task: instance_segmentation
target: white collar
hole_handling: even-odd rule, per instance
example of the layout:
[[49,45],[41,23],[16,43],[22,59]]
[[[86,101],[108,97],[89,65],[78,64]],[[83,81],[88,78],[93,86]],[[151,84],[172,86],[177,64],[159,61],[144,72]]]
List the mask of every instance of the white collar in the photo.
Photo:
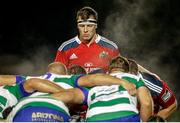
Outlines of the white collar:
[[[95,41],[97,43],[100,41],[101,37],[99,34],[95,34],[97,35]],[[80,43],[81,45],[81,42],[78,36],[76,36],[75,39],[79,45]]]

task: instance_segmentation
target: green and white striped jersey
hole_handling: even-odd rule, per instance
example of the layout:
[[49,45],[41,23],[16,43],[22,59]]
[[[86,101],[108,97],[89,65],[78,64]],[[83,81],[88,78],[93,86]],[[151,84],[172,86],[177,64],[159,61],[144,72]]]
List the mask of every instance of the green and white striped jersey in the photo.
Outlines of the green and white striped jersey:
[[[116,85],[113,85],[109,86],[99,86],[91,88],[89,91],[87,102],[88,104],[88,109],[86,117],[86,121],[93,122],[107,120],[115,119],[123,117],[132,115],[137,114],[139,113],[137,107],[137,97],[135,96],[131,96],[122,86]],[[137,87],[138,88],[142,86],[144,86],[144,82],[141,79],[134,75],[126,73],[115,73],[117,74],[112,74],[112,76],[116,76],[117,78],[121,78],[129,81],[130,82],[134,83]]]
[[[40,77],[39,78],[48,80],[54,82],[61,87],[65,89],[67,89],[74,88],[75,86],[76,81],[79,76],[71,75],[60,75],[52,73],[46,73],[46,74]],[[39,92],[35,92],[37,93],[33,93],[32,96],[34,96],[43,94],[45,93]],[[26,80],[30,78],[32,77],[27,77]]]
[[[79,76],[65,75],[61,75],[50,73],[46,73],[45,75],[39,76],[23,76],[23,78],[24,80],[20,82],[19,83],[12,86],[1,86],[0,89],[0,118],[4,118],[2,117],[2,113],[6,108],[11,107],[17,104],[18,101],[24,97],[20,89],[20,85],[23,81],[31,78],[35,78],[46,79],[56,83],[58,85],[65,89],[67,89],[75,87],[75,82],[78,77]],[[32,96],[35,96],[44,94],[46,93],[37,92],[35,93],[33,93]]]
[[24,97],[20,90],[20,86],[19,85],[16,85],[12,86],[4,86],[0,87],[0,118],[3,118],[2,113],[6,108],[14,106],[18,101],[20,99]]
[[[16,113],[21,110],[28,107],[44,107],[54,109],[57,111],[58,111],[67,115],[70,116],[69,111],[67,107],[64,103],[60,101],[50,97],[51,96],[45,95],[40,95],[42,96],[30,97],[26,97],[19,101],[17,105],[14,107],[12,111],[9,115],[7,119],[8,122],[12,122],[14,117],[15,117]],[[55,115],[49,114],[44,115],[43,112],[38,112],[38,115],[37,113],[33,113],[31,117],[32,117],[32,120],[38,118],[44,118],[49,116],[47,115],[51,115],[48,117],[51,117],[59,121],[65,121],[61,118],[63,117],[59,117]]]
[[35,77],[31,76],[27,76],[26,79],[26,80],[32,78],[37,78],[44,79],[54,82],[60,86],[65,89],[74,88],[75,86],[75,82],[78,77],[79,76],[71,75],[60,75],[52,73],[47,73],[44,75],[36,77],[34,76]]

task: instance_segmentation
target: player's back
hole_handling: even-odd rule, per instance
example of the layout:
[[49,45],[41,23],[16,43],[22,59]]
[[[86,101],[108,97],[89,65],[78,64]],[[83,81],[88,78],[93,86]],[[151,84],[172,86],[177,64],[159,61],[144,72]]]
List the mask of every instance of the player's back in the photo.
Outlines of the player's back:
[[[89,107],[87,113],[87,121],[94,121],[92,122],[101,121],[110,121],[115,119],[119,119],[130,116],[134,115],[138,115],[139,112],[137,108],[137,97],[135,96],[131,96],[126,89],[121,86],[117,85],[113,85],[111,86],[101,86],[93,87],[93,88],[89,90],[88,99],[88,105]],[[141,86],[143,86],[143,83],[139,81],[138,77],[130,74],[122,73],[117,73],[112,75],[115,76],[119,78],[123,78],[135,84],[140,87]]]
[[[7,119],[7,121],[12,122],[12,121],[19,122],[43,122],[41,121],[48,122],[55,122],[53,121],[60,122],[68,122],[70,116],[69,115],[69,111],[68,109],[63,102],[60,101],[50,97],[47,95],[40,95],[42,96],[31,97],[27,97],[23,99],[15,106],[10,114]],[[24,115],[25,114],[27,115]]]

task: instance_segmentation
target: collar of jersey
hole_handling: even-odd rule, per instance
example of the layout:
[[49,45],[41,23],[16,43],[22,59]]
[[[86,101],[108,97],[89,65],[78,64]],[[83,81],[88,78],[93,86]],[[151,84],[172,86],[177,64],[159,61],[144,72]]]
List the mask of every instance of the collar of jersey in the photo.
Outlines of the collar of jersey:
[[[101,37],[98,33],[97,35],[97,39],[96,37],[95,41],[97,43],[100,41]],[[75,38],[75,39],[79,45],[80,44],[82,43],[78,37],[77,35]]]

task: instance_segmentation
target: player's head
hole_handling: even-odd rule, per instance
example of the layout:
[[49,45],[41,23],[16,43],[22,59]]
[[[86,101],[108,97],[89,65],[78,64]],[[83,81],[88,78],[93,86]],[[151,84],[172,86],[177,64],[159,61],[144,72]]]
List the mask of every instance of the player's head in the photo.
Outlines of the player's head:
[[[98,13],[92,8],[88,6],[86,6],[82,8],[77,12],[76,19],[77,19],[77,23],[84,23],[82,22],[86,23],[85,22],[93,23],[97,24],[98,18]],[[80,18],[81,20],[82,21],[79,20]]]
[[48,72],[62,75],[66,75],[67,73],[67,69],[65,65],[63,63],[59,62],[52,62],[54,63],[50,63],[48,66]]
[[78,65],[75,65],[71,66],[68,70],[68,74],[73,75],[86,74],[88,73],[86,71],[82,66]]
[[77,25],[79,33],[79,36],[80,40],[88,42],[89,41],[95,36],[96,32],[98,18],[98,14],[97,13],[93,8],[89,7],[84,7],[80,9],[77,13],[76,20],[77,18]]
[[128,59],[129,63],[129,71],[132,75],[133,74],[137,75],[138,73],[138,66],[135,60],[131,59]]
[[129,63],[127,59],[125,57],[121,56],[118,56],[114,58],[110,61],[109,68],[109,73],[114,72],[119,72],[117,71],[121,72],[125,72],[125,73],[129,72]]

